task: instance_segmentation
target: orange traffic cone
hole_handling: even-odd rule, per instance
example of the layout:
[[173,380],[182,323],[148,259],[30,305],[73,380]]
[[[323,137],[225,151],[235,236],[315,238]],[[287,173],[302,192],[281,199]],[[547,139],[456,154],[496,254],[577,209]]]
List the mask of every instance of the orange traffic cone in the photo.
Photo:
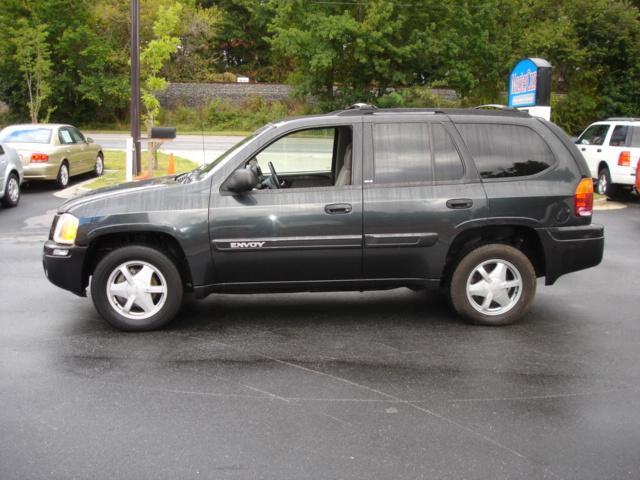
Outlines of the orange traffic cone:
[[175,174],[175,164],[174,155],[173,153],[169,153],[168,158],[168,167],[167,171],[168,175],[172,175]]

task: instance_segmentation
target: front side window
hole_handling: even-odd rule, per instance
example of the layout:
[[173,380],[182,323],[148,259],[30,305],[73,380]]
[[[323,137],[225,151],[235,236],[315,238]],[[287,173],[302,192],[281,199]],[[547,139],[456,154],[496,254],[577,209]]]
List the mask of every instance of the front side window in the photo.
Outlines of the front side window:
[[73,127],[71,128],[70,129],[71,135],[75,143],[86,143],[85,137],[84,136],[77,128]]
[[490,124],[457,124],[458,128],[473,157],[481,177],[485,179],[528,176],[536,174],[548,168],[555,163],[555,158],[549,147],[539,134],[530,128],[518,125]]
[[375,178],[375,183],[427,183],[433,180],[430,150],[429,129],[429,123],[395,123],[391,124],[376,124],[373,129]]
[[584,145],[603,145],[608,131],[609,129],[609,125],[593,125],[586,130],[581,136],[578,141],[579,144]]
[[248,162],[247,167],[255,169],[260,180],[259,189],[281,189],[338,186],[350,185],[352,181],[353,147],[351,126],[306,129],[288,134],[278,139],[259,152]]

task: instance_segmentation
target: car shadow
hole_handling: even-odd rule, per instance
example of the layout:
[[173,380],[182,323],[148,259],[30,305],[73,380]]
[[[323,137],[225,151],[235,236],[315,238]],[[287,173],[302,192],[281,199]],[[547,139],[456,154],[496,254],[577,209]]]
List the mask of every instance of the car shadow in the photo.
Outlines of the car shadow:
[[[21,193],[23,194],[62,191],[53,180],[49,181],[48,180],[36,181],[25,181],[21,186]],[[91,172],[84,173],[74,176],[69,179],[69,183],[66,188],[72,187],[84,181],[94,178],[96,176]]]

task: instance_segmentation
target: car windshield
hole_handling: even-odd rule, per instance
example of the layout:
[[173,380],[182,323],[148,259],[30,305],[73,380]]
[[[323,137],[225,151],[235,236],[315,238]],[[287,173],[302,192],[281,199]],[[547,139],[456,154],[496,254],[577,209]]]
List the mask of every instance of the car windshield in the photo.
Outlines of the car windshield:
[[8,129],[0,132],[0,142],[9,143],[30,143],[47,144],[50,142],[51,134],[51,129],[44,127],[24,127],[26,128],[12,129]]
[[219,168],[229,159],[233,157],[239,150],[268,130],[276,126],[272,124],[267,124],[259,129],[249,136],[245,138],[226,151],[210,163],[197,168],[188,174],[190,178],[200,178],[207,174],[217,170]]

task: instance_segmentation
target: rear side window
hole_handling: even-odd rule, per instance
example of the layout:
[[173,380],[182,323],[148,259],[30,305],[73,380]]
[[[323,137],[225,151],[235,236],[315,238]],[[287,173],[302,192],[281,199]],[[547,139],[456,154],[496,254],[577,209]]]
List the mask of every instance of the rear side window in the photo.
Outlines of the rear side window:
[[606,136],[609,129],[609,125],[603,124],[605,125],[594,125],[588,128],[579,138],[578,143],[582,145],[603,145]]
[[609,146],[618,146],[618,147],[626,145],[626,140],[629,126],[624,125],[615,126],[613,131],[609,142]]
[[640,148],[640,127],[634,127],[636,126],[632,127],[632,135],[631,140],[630,147],[635,148]]
[[460,180],[464,174],[464,169],[461,157],[450,136],[441,124],[434,123],[432,127],[433,151],[435,159],[435,181]]
[[393,124],[375,124],[373,128],[375,175],[375,183],[425,183],[433,181],[429,137],[429,123],[395,123]]
[[457,126],[475,161],[478,171],[483,179],[531,176],[538,173],[550,167],[555,161],[553,154],[544,140],[533,130],[527,127],[518,125],[488,124],[458,124]]

